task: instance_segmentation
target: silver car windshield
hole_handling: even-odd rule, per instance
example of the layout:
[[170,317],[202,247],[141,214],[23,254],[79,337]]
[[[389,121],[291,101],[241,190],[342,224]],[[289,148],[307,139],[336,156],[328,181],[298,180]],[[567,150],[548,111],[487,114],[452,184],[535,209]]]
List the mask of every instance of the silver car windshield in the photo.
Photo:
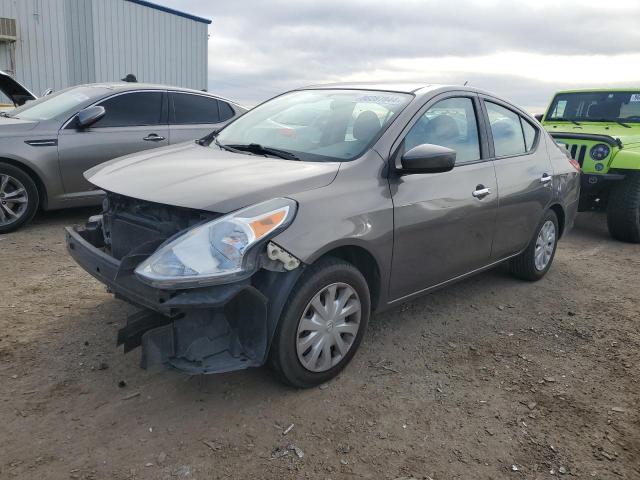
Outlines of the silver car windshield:
[[104,88],[99,89],[95,87],[75,87],[73,88],[60,91],[48,96],[39,98],[9,112],[7,116],[24,120],[41,121],[52,119],[59,115],[75,108],[100,94],[107,92],[108,90]]
[[269,154],[269,149],[284,152],[300,160],[317,161],[342,161],[357,158],[379,137],[389,124],[414,96],[407,94],[383,91],[343,90],[328,89],[296,91],[277,97],[251,110],[222,130],[216,137],[217,145],[257,153]]

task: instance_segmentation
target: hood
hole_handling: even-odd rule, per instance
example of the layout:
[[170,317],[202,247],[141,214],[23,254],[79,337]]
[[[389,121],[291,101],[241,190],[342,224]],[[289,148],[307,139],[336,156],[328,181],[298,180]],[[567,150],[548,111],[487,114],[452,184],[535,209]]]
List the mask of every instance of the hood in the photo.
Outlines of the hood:
[[36,99],[37,97],[28,90],[22,85],[5,72],[0,71],[0,91],[6,95],[16,106],[21,106],[27,101]]
[[627,123],[629,129],[615,122],[579,122],[580,126],[567,122],[544,122],[544,126],[547,131],[554,134],[568,133],[573,134],[600,135],[605,135],[613,137],[615,139],[619,139],[623,146],[628,146],[636,144],[640,144],[640,123]]
[[87,180],[104,190],[147,201],[221,213],[227,213],[242,207],[273,198],[293,195],[297,193],[326,186],[334,180],[339,169],[339,162],[304,162],[229,152],[215,146],[203,147],[192,142],[141,152],[104,163],[85,172]]

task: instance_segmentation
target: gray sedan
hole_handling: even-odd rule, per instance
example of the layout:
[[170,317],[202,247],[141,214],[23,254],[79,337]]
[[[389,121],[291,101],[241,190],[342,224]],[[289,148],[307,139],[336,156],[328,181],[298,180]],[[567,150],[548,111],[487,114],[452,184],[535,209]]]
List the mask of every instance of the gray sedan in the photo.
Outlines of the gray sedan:
[[69,207],[99,204],[105,194],[82,177],[85,170],[113,158],[140,151],[197,139],[224,125],[247,110],[243,106],[205,92],[171,87],[130,83],[84,85],[70,88],[30,102],[0,116],[0,234],[15,230],[30,220],[39,208],[49,210]]
[[507,261],[516,277],[531,281],[542,279],[552,265],[558,239],[572,226],[579,198],[579,167],[528,113],[495,96],[472,88],[427,85],[343,85],[310,88],[289,92],[264,103],[198,143],[169,147],[108,162],[85,173],[89,182],[108,192],[102,215],[91,218],[85,228],[67,228],[67,247],[75,260],[119,297],[141,308],[118,333],[125,352],[141,345],[143,367],[160,362],[191,373],[215,373],[262,365],[268,361],[286,383],[300,387],[314,386],[335,376],[353,357],[364,335],[370,315]]

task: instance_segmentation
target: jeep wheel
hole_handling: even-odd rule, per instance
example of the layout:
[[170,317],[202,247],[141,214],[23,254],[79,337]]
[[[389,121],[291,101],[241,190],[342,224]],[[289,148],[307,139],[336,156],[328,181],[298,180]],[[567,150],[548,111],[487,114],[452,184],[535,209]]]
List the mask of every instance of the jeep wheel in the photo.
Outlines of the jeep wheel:
[[558,221],[555,212],[549,210],[545,215],[538,226],[535,236],[525,251],[510,261],[510,268],[513,275],[521,279],[531,281],[536,281],[542,278],[550,268],[555,255],[559,234]]
[[285,306],[271,347],[270,358],[271,365],[285,383],[300,388],[307,388],[323,383],[337,375],[352,359],[362,339],[368,323],[370,312],[370,295],[367,283],[362,274],[351,264],[338,259],[326,259],[309,267],[303,274],[294,288]]
[[32,178],[22,170],[12,165],[0,161],[0,234],[12,232],[28,222],[35,214],[37,210],[39,202],[38,190]]
[[610,193],[607,210],[607,222],[609,231],[612,237],[618,240],[635,243],[640,243],[640,173],[632,172],[624,180],[614,187]]

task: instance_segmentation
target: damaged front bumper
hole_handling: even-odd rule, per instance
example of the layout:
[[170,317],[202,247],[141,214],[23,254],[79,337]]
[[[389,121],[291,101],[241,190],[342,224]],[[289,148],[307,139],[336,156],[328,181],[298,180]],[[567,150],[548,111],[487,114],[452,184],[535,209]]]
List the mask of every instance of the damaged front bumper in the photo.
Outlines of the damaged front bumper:
[[167,290],[154,288],[140,281],[134,274],[135,267],[157,248],[158,244],[144,244],[119,260],[104,252],[101,228],[88,228],[66,227],[67,251],[80,266],[108,287],[116,296],[142,309],[128,318],[126,326],[119,330],[117,343],[124,346],[125,353],[139,346],[142,348],[141,367],[146,368],[154,364],[168,365],[192,374],[225,372],[263,365],[267,358],[269,346],[285,301],[302,269],[284,272],[259,271],[253,277],[241,282],[231,284],[181,290]]

